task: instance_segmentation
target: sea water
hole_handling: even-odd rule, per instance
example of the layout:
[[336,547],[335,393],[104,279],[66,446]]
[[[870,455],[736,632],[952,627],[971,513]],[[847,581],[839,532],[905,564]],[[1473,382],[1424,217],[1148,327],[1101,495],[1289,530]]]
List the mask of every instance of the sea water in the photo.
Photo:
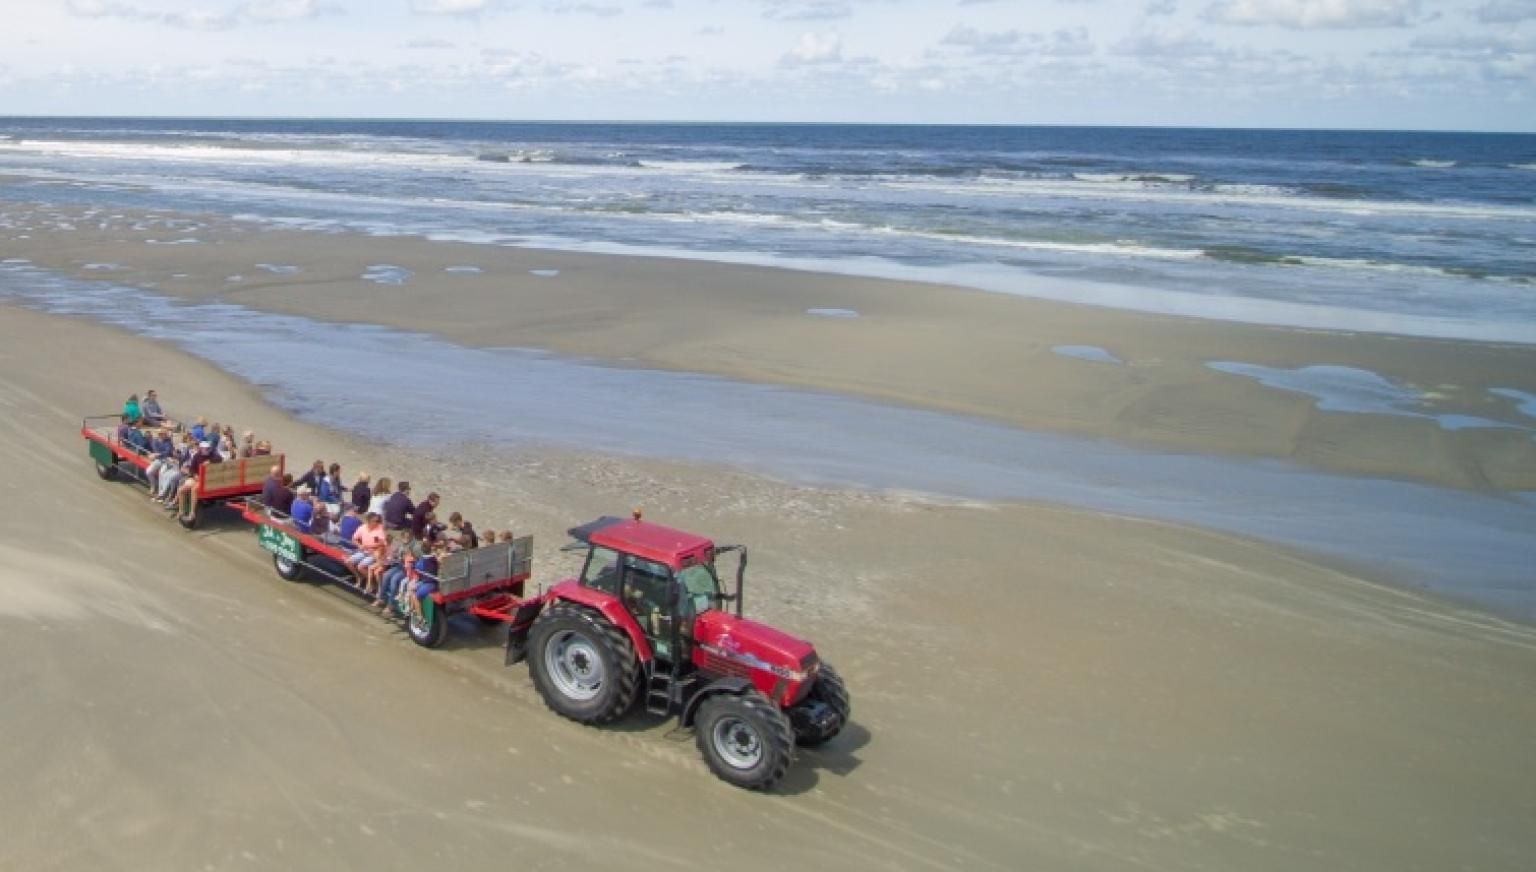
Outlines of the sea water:
[[214,120],[0,119],[0,202],[175,210],[221,214],[318,232],[348,230],[502,244],[672,256],[955,283],[1001,292],[1160,312],[1303,326],[1536,343],[1536,135],[1163,129],[754,124],[603,124]]
[[[0,264],[0,299],[57,314],[88,317],[179,346],[262,388],[273,402],[306,420],[380,441],[434,447],[471,442],[514,447],[549,445],[585,451],[646,456],[741,468],[790,481],[971,499],[1044,501],[1208,527],[1309,550],[1391,573],[1398,581],[1536,620],[1536,496],[1491,496],[1398,481],[1322,473],[1285,462],[1160,453],[1107,442],[1029,432],[978,419],[882,404],[841,395],[738,382],[719,377],[618,367],[524,350],[467,348],[424,334],[361,324],[333,324],[218,302],[186,302],[110,282],[72,279],[22,263]],[[358,394],[350,372],[373,371],[391,386],[389,404]],[[319,349],[333,365],[317,369],[311,364]],[[477,386],[496,384],[494,398]]]

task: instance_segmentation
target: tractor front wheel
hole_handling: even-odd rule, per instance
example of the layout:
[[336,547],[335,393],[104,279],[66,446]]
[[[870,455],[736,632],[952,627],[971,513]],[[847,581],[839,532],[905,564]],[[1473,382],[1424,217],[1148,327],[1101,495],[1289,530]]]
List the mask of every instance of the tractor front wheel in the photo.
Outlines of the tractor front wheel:
[[722,694],[710,697],[701,704],[695,723],[697,745],[710,769],[717,777],[735,786],[756,790],[768,790],[784,776],[793,758],[793,737],[789,720],[779,708],[756,690],[739,695]]
[[609,722],[626,712],[634,702],[638,685],[639,663],[632,644],[623,631],[592,611],[562,601],[546,609],[532,625],[528,649],[528,662],[533,683],[548,707],[561,716],[589,726]]
[[[851,713],[851,701],[846,685],[838,673],[828,664],[823,663],[817,674],[815,683],[802,704],[789,712],[798,745],[806,747],[814,747],[824,744],[839,734],[849,720]],[[814,715],[817,706],[825,706],[832,714],[831,718],[797,717],[803,710],[806,715]]]

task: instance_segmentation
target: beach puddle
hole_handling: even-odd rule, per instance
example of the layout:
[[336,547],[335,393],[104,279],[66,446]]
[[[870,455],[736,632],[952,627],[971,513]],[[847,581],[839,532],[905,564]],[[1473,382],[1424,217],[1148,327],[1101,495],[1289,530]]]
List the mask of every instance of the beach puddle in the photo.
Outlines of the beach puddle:
[[88,263],[83,265],[83,269],[90,271],[104,272],[126,270],[124,266],[112,263]]
[[200,240],[188,237],[170,240],[146,239],[144,244],[160,246],[174,246],[195,244],[199,244]]
[[1090,345],[1059,345],[1052,348],[1052,352],[1061,356],[1092,362],[1116,364],[1124,364],[1122,360],[1104,348]]
[[538,277],[545,278],[552,278],[560,275],[560,270],[556,269],[531,269],[528,274]]
[[818,317],[837,319],[855,319],[861,317],[860,313],[855,310],[839,308],[812,308],[806,310],[806,314]]
[[1503,388],[1495,388],[1488,391],[1492,395],[1515,401],[1516,407],[1520,414],[1530,418],[1536,419],[1536,395],[1515,389]]
[[[185,301],[110,282],[75,279],[23,264],[0,265],[0,299],[51,313],[88,318],[182,348],[261,388],[270,401],[305,420],[375,440],[438,450],[466,443],[526,448],[539,446],[742,468],[791,482],[968,499],[1041,501],[1206,527],[1318,552],[1394,574],[1406,583],[1536,618],[1536,579],[1529,568],[1536,549],[1536,496],[1478,494],[1392,480],[1333,475],[1282,461],[1161,453],[1102,441],[1023,431],[980,419],[881,404],[843,395],[740,382],[715,376],[628,368],[525,350],[466,348],[432,336],[365,324],[339,324],[258,311],[228,303]],[[369,372],[390,386],[388,403],[356,388],[356,372]],[[1401,402],[1401,391],[1389,391],[1366,405]],[[330,366],[314,368],[313,353],[324,346]]]
[[282,275],[297,274],[300,270],[299,266],[278,264],[258,263],[254,267],[273,274]]
[[1484,428],[1524,429],[1517,425],[1475,416],[1432,412],[1425,409],[1425,400],[1430,398],[1420,391],[1387,379],[1372,371],[1349,367],[1324,365],[1285,369],[1237,362],[1218,361],[1206,363],[1207,367],[1220,372],[1251,378],[1266,387],[1305,394],[1314,398],[1316,409],[1323,411],[1433,419],[1441,428],[1450,431]]
[[482,268],[475,266],[451,266],[445,267],[444,271],[453,274],[479,274],[483,272]]
[[376,284],[400,286],[405,284],[412,274],[410,270],[397,266],[384,264],[370,265],[359,278]]

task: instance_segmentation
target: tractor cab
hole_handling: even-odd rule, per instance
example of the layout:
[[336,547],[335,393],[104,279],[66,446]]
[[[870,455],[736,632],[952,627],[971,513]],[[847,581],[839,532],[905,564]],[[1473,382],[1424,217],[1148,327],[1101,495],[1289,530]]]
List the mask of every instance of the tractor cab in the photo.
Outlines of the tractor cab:
[[[699,615],[733,602],[740,603],[741,582],[745,564],[745,549],[738,546],[716,547],[710,539],[635,519],[606,516],[568,531],[579,546],[585,546],[587,554],[578,582],[581,587],[614,597],[634,619],[657,660],[668,665],[688,663],[691,651],[694,625]],[[725,593],[716,571],[715,556],[732,551],[739,552],[736,593]]]

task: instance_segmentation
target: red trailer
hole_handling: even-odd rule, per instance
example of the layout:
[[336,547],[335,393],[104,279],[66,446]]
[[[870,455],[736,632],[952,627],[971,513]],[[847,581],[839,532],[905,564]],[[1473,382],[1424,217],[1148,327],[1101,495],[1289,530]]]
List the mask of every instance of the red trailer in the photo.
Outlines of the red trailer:
[[[485,623],[529,625],[539,610],[539,598],[525,598],[525,585],[531,575],[532,536],[526,536],[509,543],[495,543],[446,555],[435,578],[439,589],[423,601],[421,613],[408,615],[407,628],[412,640],[426,648],[437,648],[447,637],[449,617],[470,613]],[[321,538],[298,529],[288,517],[267,508],[254,498],[242,501],[241,516],[256,527],[259,546],[272,553],[274,569],[284,580],[297,581],[309,573],[341,583],[354,591],[344,564],[350,550],[338,541]]]
[[[199,469],[192,506],[178,506],[178,517],[188,529],[198,526],[203,509],[211,506],[239,502],[261,493],[265,477],[275,464],[281,471],[285,466],[285,457],[281,455],[266,455],[205,465]],[[118,415],[85,416],[81,426],[81,435],[87,440],[89,455],[95,462],[97,473],[104,480],[115,480],[125,473],[138,482],[147,484],[145,472],[154,458],[147,450],[122,441],[117,434],[122,417]]]

